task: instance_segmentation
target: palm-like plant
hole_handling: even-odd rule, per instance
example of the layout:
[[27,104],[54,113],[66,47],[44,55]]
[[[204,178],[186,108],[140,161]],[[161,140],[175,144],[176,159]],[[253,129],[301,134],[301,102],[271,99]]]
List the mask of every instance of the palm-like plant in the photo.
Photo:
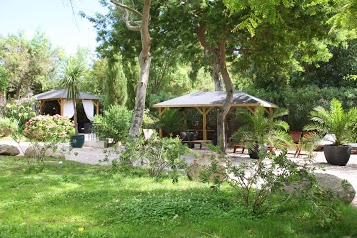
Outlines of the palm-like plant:
[[263,145],[267,145],[272,146],[277,148],[281,148],[293,145],[292,139],[287,132],[289,128],[288,123],[278,118],[279,118],[288,114],[288,109],[278,108],[273,112],[266,116],[264,107],[258,107],[254,114],[246,110],[240,110],[236,113],[237,117],[245,123],[245,125],[239,128],[237,132],[234,133],[232,137],[233,141],[238,142],[244,141],[248,146],[252,149],[254,144]]
[[74,111],[74,117],[75,133],[77,136],[78,132],[77,113],[77,101],[78,103],[80,93],[78,85],[80,80],[83,76],[85,71],[85,67],[81,63],[76,60],[72,59],[71,59],[67,61],[63,67],[63,69],[62,74],[63,72],[62,78],[60,82],[60,87],[67,90],[67,99],[73,101]]
[[320,135],[331,134],[335,134],[335,141],[332,141],[334,145],[342,145],[348,143],[353,142],[353,137],[355,132],[354,128],[357,122],[357,108],[355,107],[351,108],[348,112],[345,112],[340,101],[334,98],[331,102],[330,109],[328,110],[320,106],[315,107],[310,113],[313,123],[309,124],[304,127],[304,130],[311,131],[317,131]]

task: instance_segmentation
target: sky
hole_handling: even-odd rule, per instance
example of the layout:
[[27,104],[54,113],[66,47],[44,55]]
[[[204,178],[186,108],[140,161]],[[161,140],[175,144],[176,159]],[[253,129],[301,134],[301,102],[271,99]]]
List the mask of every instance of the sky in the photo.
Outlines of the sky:
[[68,54],[72,54],[76,52],[78,46],[88,48],[94,51],[96,46],[96,32],[93,26],[88,20],[84,19],[78,15],[78,11],[82,11],[89,15],[93,15],[97,12],[105,13],[106,9],[99,4],[99,0],[72,0],[73,4],[74,14],[69,0],[0,0],[0,35],[6,36],[11,33],[15,34],[20,31],[24,32],[27,39],[31,39],[38,28],[45,33],[51,43],[55,46],[63,48]]

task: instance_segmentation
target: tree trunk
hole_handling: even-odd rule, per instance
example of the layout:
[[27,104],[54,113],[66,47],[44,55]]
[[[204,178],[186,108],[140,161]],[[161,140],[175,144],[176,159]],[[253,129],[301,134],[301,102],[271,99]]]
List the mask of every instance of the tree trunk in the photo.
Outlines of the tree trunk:
[[145,103],[146,99],[147,85],[149,77],[150,66],[151,60],[150,52],[151,44],[151,39],[149,33],[150,11],[151,4],[151,0],[144,0],[144,5],[140,30],[142,47],[142,50],[139,56],[140,74],[135,103],[134,113],[132,122],[129,133],[131,137],[136,138],[139,136],[139,131],[142,125],[144,115]]
[[134,113],[132,123],[130,129],[130,135],[135,138],[139,135],[139,129],[141,128],[144,114],[145,104],[146,99],[147,85],[149,77],[150,64],[151,60],[150,54],[149,53],[146,57],[141,54],[144,52],[141,52],[139,57],[140,71],[140,80],[138,85],[135,103]]
[[222,83],[219,72],[220,72],[219,57],[218,59],[215,55],[214,57],[214,61],[211,65],[213,78],[215,87],[215,91],[223,91]]
[[233,98],[233,85],[230,76],[226,67],[226,48],[225,46],[226,42],[226,38],[222,38],[220,42],[220,47],[219,52],[220,55],[219,60],[219,65],[220,73],[221,73],[226,90],[226,99],[224,104],[222,108],[218,114],[217,123],[217,133],[219,140],[218,139],[218,144],[221,150],[225,152],[226,146],[227,138],[226,138],[225,123],[226,116],[230,110],[232,104]]
[[226,99],[224,104],[217,116],[217,128],[218,144],[221,150],[225,152],[227,139],[226,140],[225,121],[226,116],[230,110],[233,99],[233,85],[230,76],[226,67],[226,45],[225,47],[226,41],[225,35],[223,35],[219,43],[219,49],[216,49],[210,46],[207,42],[204,35],[205,29],[205,25],[200,25],[198,29],[198,38],[201,44],[205,49],[213,54],[216,59],[216,63],[218,63],[218,67],[219,71],[222,76],[225,85],[226,91]]

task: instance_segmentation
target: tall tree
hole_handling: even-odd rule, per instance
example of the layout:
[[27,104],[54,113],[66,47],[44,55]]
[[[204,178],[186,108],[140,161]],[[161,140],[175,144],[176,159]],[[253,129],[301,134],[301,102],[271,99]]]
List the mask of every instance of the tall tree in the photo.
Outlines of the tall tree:
[[331,32],[331,17],[335,16],[339,9],[339,1],[317,0],[300,1],[296,0],[260,1],[245,1],[223,0],[231,14],[246,12],[242,21],[236,23],[235,31],[247,31],[250,33],[249,40],[245,43],[245,47],[255,48],[259,50],[254,54],[246,54],[239,58],[234,66],[238,66],[241,72],[245,72],[250,77],[255,79],[255,86],[272,89],[285,87],[289,82],[293,73],[305,71],[307,65],[315,64],[315,62],[327,62],[332,56],[329,45],[336,45],[340,42],[353,38],[353,32],[337,26]]
[[[114,0],[110,0],[114,5],[124,10],[124,17],[126,25],[129,30],[136,31],[140,32],[141,40],[141,51],[139,55],[140,74],[137,91],[133,118],[129,133],[134,138],[139,136],[139,129],[141,128],[144,115],[147,85],[149,77],[151,58],[150,52],[151,46],[151,40],[149,30],[150,14],[151,0],[144,0],[142,13],[133,8],[129,7]],[[134,19],[133,16],[139,17],[139,22]]]
[[38,93],[49,84],[49,80],[57,74],[57,70],[61,53],[59,49],[53,49],[51,44],[43,33],[37,32],[31,40],[26,39],[22,33],[15,34],[11,34],[7,37],[0,37],[0,61],[1,63],[8,73],[9,86],[7,90],[14,92],[16,98],[24,97],[31,93]]
[[105,108],[108,109],[110,105],[115,104],[125,106],[127,99],[127,80],[124,73],[122,64],[121,55],[117,55],[113,58],[108,59],[104,89],[105,96],[104,105]]

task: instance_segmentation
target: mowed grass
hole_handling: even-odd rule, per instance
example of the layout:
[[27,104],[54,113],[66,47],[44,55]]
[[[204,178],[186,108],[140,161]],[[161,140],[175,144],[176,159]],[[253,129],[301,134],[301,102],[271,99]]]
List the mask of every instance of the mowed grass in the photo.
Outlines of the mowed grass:
[[29,167],[25,159],[21,157],[0,157],[0,237],[145,237],[284,237],[357,237],[357,209],[351,206],[339,205],[341,211],[340,218],[328,226],[322,228],[318,222],[319,216],[314,216],[314,212],[306,201],[293,200],[261,216],[253,216],[248,209],[244,208],[229,186],[224,186],[216,193],[212,193],[208,185],[196,182],[190,182],[183,176],[179,179],[179,183],[173,185],[170,179],[165,179],[159,182],[140,173],[126,174],[112,174],[109,167],[88,165],[64,160],[61,165],[60,160],[47,159],[44,166]]

